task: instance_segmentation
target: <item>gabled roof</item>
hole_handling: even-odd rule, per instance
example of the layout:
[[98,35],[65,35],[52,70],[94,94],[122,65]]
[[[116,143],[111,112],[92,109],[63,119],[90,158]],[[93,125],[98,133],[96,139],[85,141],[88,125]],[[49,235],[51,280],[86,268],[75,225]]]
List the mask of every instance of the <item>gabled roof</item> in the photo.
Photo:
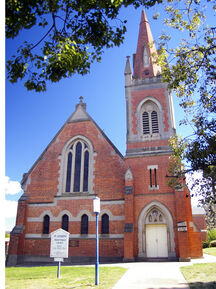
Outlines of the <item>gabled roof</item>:
[[120,152],[106,135],[103,131],[90,116],[86,111],[86,103],[83,103],[82,101],[83,97],[80,97],[80,102],[76,105],[76,109],[75,110],[67,120],[48,145],[39,157],[35,162],[28,172],[23,174],[23,177],[21,181],[21,185],[23,186],[27,180],[27,179],[29,175],[33,170],[37,164],[43,157],[46,152],[52,143],[54,143],[58,136],[67,124],[68,123],[75,122],[90,121],[94,123],[94,124],[106,140],[112,147],[119,156],[123,159],[124,159],[123,155]]

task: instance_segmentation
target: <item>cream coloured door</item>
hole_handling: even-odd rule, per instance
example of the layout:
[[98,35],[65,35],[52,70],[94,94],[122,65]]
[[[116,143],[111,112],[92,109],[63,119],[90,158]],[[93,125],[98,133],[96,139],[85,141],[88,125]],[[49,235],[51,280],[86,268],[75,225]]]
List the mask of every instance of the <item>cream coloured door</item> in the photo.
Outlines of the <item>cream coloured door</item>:
[[159,225],[146,225],[146,247],[147,257],[153,258],[156,257],[168,257],[167,237],[167,229],[166,225],[162,224],[157,224]]

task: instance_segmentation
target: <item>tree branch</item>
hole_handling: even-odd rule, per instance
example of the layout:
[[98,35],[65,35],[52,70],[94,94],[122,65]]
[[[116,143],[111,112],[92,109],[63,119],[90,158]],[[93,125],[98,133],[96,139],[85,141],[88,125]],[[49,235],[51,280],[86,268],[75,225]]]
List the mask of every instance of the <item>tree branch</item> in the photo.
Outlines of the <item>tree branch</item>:
[[46,37],[54,27],[54,24],[53,24],[46,34],[32,47],[28,50],[30,51],[32,50],[39,45]]

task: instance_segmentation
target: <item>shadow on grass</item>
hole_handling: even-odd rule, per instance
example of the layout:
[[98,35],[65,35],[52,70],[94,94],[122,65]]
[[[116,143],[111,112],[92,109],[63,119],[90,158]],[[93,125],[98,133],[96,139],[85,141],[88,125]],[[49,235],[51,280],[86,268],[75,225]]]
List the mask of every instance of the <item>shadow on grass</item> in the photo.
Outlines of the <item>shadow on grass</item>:
[[189,283],[190,289],[216,289],[216,281],[212,281],[214,282],[193,282]]

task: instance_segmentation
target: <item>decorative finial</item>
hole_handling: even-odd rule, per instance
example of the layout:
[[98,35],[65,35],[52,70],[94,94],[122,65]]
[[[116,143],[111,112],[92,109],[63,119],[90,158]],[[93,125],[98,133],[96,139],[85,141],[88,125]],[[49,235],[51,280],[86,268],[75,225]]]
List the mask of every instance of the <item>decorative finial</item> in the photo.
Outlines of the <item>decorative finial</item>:
[[83,98],[83,97],[84,96],[80,96],[79,98],[80,100],[80,104],[84,103],[82,102]]

